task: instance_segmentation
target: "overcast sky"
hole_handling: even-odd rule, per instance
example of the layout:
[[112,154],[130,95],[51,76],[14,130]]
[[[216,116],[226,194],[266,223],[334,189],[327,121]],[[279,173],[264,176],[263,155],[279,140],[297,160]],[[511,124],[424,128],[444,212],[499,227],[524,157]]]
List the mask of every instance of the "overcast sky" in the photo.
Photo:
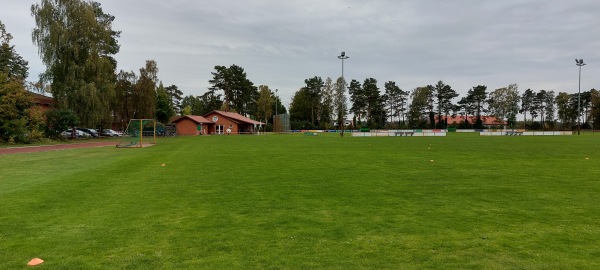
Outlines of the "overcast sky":
[[[472,87],[480,84],[489,86],[487,91],[517,83],[521,93],[526,89],[576,93],[578,88],[578,68],[573,59],[582,58],[587,65],[582,68],[581,91],[600,87],[600,1],[596,0],[355,0],[169,0],[99,0],[105,13],[116,16],[112,29],[122,31],[120,40],[121,50],[116,56],[119,70],[134,70],[137,75],[147,59],[157,60],[160,78],[166,86],[175,84],[187,95],[201,95],[206,91],[214,66],[235,64],[244,68],[249,79],[257,86],[263,84],[277,90],[287,108],[294,93],[304,85],[304,80],[314,76],[338,78],[341,74],[341,61],[337,57],[343,50],[350,58],[344,62],[346,80],[356,79],[361,82],[370,77],[377,79],[381,92],[386,81],[394,81],[405,91],[442,80],[463,95]],[[31,31],[34,25],[29,7],[40,0],[1,0],[0,19],[14,38],[11,43],[19,54],[29,62],[31,81],[45,69],[31,40]]]

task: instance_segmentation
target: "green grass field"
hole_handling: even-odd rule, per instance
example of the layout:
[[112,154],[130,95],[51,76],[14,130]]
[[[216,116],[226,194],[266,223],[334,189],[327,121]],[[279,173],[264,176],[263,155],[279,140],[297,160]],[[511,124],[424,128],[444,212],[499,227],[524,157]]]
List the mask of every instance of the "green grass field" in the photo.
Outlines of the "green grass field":
[[39,269],[526,269],[600,269],[600,135],[531,137],[481,137],[470,134],[451,134],[447,137],[393,137],[361,138],[330,136],[308,137],[293,135],[184,137],[160,139],[157,146],[140,149],[92,148],[28,154],[0,155],[0,269],[25,269],[29,260],[36,257],[46,260]]

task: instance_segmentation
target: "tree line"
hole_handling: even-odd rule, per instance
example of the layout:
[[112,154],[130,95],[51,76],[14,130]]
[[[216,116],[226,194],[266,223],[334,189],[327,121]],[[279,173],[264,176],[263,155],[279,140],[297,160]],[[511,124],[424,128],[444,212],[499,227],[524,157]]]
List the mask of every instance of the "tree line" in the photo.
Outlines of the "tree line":
[[[118,70],[115,56],[120,50],[119,39],[121,32],[111,28],[115,17],[103,11],[99,3],[85,0],[42,0],[31,6],[31,13],[35,22],[32,39],[46,68],[35,83],[27,82],[28,64],[10,44],[12,37],[0,21],[0,140],[8,142],[25,142],[56,136],[65,129],[76,126],[99,128],[111,127],[117,118],[126,124],[131,118],[155,118],[165,124],[175,115],[203,115],[213,110],[226,110],[269,123],[274,112],[286,113],[287,109],[273,90],[266,85],[255,86],[242,67],[235,65],[214,67],[207,91],[198,96],[183,96],[183,92],[175,85],[164,86],[158,75],[159,70],[157,61],[147,60],[138,72]],[[441,81],[407,91],[400,89],[394,81],[385,82],[381,90],[375,78],[366,78],[363,82],[353,79],[348,83],[344,78],[331,79],[315,76],[304,80],[304,84],[292,97],[289,110],[292,129],[327,129],[343,127],[348,114],[353,114],[353,127],[388,128],[447,128],[449,116],[460,116],[464,119],[458,127],[465,128],[483,128],[483,116],[493,116],[510,127],[521,127],[537,129],[569,129],[576,126],[580,115],[584,127],[600,126],[600,94],[595,88],[581,93],[581,104],[578,95],[548,90],[526,90],[521,94],[515,84],[489,91],[485,85],[473,86],[463,98],[450,86]],[[55,108],[45,113],[35,106],[28,91],[50,92],[56,103]],[[517,123],[518,114],[523,114],[524,121]],[[474,116],[475,120],[469,121],[467,116]]]
[[[484,118],[493,116],[498,127],[537,129],[543,130],[575,128],[581,122],[583,128],[591,128],[600,126],[600,92],[594,89],[573,94],[548,90],[535,91],[529,88],[521,94],[516,83],[489,92],[486,85],[477,85],[468,90],[466,95],[462,97],[449,85],[440,80],[435,84],[415,88],[410,91],[401,90],[394,81],[385,82],[383,92],[379,87],[375,78],[367,78],[362,83],[353,79],[347,88],[351,105],[348,112],[354,114],[352,123],[354,127],[385,128],[449,128],[449,117],[456,117],[460,118],[459,124],[454,123],[453,127],[485,129]],[[338,107],[330,102],[331,90],[331,79],[327,77],[325,84],[321,78],[317,76],[305,80],[306,85],[295,93],[290,104],[290,116],[293,129],[329,129],[337,126],[331,120],[336,114],[331,113]],[[523,121],[516,121],[519,114],[523,114]]]
[[[21,57],[10,43],[12,37],[0,20],[0,142],[30,142],[46,137],[56,137],[65,129],[77,126],[97,128],[110,128],[116,119],[120,119],[123,127],[131,118],[155,118],[165,125],[176,114],[191,114],[202,115],[216,109],[220,109],[239,113],[249,117],[268,122],[274,111],[285,113],[286,109],[270,88],[264,85],[257,87],[248,79],[243,68],[235,65],[215,67],[209,90],[201,96],[183,96],[183,92],[175,85],[164,86],[158,75],[159,70],[157,61],[148,60],[138,73],[132,71],[116,70],[117,62],[114,57],[120,50],[119,39],[121,32],[111,28],[115,17],[103,11],[100,3],[84,0],[66,0],[62,1],[43,0],[31,6],[31,13],[35,22],[32,39],[46,68],[35,83],[27,82],[28,72],[28,62]],[[28,91],[52,94],[56,106],[46,113],[33,104],[32,96]]]

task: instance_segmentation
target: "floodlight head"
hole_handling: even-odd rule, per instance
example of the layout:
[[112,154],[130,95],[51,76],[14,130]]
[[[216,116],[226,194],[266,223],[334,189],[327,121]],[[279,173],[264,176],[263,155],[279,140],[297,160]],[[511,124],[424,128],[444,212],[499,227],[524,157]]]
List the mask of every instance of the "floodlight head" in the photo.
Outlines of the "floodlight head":
[[575,59],[577,65],[578,63],[579,65],[579,60],[577,59]]
[[343,58],[345,56],[345,52],[342,52],[341,55]]

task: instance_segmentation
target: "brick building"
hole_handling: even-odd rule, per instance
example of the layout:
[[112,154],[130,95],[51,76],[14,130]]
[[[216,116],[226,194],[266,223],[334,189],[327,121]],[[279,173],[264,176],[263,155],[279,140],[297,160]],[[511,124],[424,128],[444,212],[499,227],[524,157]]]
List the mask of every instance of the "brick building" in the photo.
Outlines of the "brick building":
[[179,116],[172,119],[171,122],[177,126],[177,135],[199,135],[222,134],[249,134],[256,133],[258,129],[264,126],[264,123],[257,121],[251,119],[236,113],[235,113],[216,110],[202,116],[195,116],[191,115],[183,116]]
[[201,116],[187,115],[185,116],[178,116],[172,119],[171,122],[176,125],[178,135],[203,135],[207,134],[208,126],[212,122]]

